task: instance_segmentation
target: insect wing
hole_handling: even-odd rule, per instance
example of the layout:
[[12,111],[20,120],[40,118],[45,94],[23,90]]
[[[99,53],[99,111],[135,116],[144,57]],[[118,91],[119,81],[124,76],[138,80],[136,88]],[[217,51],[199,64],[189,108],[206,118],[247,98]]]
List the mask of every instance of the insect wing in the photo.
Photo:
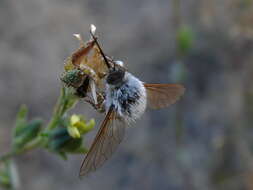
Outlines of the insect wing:
[[144,84],[145,87],[147,92],[148,103],[149,107],[153,108],[154,109],[158,109],[162,108],[167,107],[172,104],[176,102],[184,93],[185,89],[182,85],[178,84]]
[[125,122],[116,118],[116,113],[113,108],[114,107],[111,107],[108,112],[96,136],[94,141],[91,146],[91,147],[86,156],[81,166],[79,176],[84,176],[94,171],[99,168],[104,164],[106,160],[110,158],[117,148],[119,144],[120,144],[124,137],[125,130],[126,124]]

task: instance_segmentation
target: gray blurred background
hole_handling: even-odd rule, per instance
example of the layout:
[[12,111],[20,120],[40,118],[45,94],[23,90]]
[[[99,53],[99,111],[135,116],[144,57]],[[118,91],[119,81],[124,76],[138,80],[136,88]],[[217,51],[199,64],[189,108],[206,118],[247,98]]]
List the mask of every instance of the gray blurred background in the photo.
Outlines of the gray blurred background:
[[[0,151],[0,155],[10,149],[10,134],[18,108],[22,103],[27,104],[30,110],[30,117],[38,116],[48,120],[61,88],[60,75],[63,70],[63,61],[78,47],[78,43],[71,34],[80,32],[87,40],[89,24],[95,24],[103,47],[106,53],[124,61],[129,70],[145,82],[182,83],[187,89],[183,99],[169,108],[157,111],[149,110],[136,126],[128,130],[127,136],[115,155],[99,170],[90,177],[82,180],[78,178],[79,167],[84,156],[80,155],[70,157],[69,161],[64,161],[56,155],[41,150],[22,155],[16,159],[21,176],[22,190],[77,190],[81,189],[94,190],[102,189],[115,190],[143,189],[148,190],[207,190],[220,189],[249,190],[253,189],[253,52],[253,0],[247,0],[169,0],[132,0],[124,1],[112,0],[108,1],[100,0],[0,0]],[[98,125],[103,118],[88,105],[81,101],[72,112],[83,114],[90,118],[95,117]],[[87,135],[86,142],[89,146],[96,130]]]

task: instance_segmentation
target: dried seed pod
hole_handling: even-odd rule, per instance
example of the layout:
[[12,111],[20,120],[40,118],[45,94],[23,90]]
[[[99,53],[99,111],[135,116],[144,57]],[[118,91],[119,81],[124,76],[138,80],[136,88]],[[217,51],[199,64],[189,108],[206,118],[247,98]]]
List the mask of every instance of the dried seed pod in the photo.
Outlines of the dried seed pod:
[[[80,34],[73,34],[79,40],[80,44],[80,48],[75,51],[73,54],[66,59],[64,67],[65,71],[62,78],[61,78],[64,83],[68,86],[74,87],[76,91],[76,95],[81,98],[87,97],[87,93],[91,93],[92,98],[94,99],[94,103],[97,104],[97,92],[103,92],[104,86],[102,81],[106,75],[108,69],[100,52],[93,37],[89,42],[84,43]],[[90,30],[93,36],[95,33],[96,27],[92,24]]]

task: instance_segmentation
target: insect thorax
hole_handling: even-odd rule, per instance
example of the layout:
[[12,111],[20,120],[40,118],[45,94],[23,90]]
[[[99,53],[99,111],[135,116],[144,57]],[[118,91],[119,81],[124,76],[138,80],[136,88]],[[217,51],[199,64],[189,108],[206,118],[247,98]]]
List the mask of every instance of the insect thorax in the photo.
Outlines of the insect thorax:
[[120,116],[129,122],[135,120],[141,116],[145,110],[146,106],[146,90],[141,81],[129,73],[126,72],[124,79],[124,81],[121,86],[117,87],[107,84],[107,89],[106,104],[107,110],[112,105],[114,106],[119,115]]

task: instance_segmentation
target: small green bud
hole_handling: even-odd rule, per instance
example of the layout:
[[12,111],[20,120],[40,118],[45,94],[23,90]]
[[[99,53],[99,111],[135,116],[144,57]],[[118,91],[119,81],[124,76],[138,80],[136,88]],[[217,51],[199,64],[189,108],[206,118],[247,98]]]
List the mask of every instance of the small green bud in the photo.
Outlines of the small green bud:
[[83,83],[84,78],[81,71],[77,69],[72,69],[74,70],[70,70],[66,72],[64,72],[63,77],[61,79],[67,86],[71,86],[77,88]]
[[49,141],[48,146],[50,150],[55,151],[56,151],[56,152],[61,150],[65,143],[71,138],[68,134],[66,128],[60,127],[55,129],[49,134]]
[[71,138],[69,142],[67,143],[66,144],[63,148],[62,150],[65,152],[68,152],[73,153],[77,151],[77,150],[81,148],[82,144],[82,138],[78,138],[78,139]]
[[66,152],[74,152],[79,149],[82,145],[82,138],[73,138],[70,136],[68,131],[67,128],[61,127],[54,129],[51,133],[49,139],[48,148],[52,151],[59,153]]

